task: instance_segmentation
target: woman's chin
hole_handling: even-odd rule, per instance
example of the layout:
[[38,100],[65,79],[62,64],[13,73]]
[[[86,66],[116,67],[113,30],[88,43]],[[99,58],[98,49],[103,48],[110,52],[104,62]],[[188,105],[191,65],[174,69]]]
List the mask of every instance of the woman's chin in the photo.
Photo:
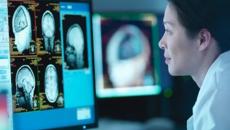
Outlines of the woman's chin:
[[168,65],[168,70],[170,75],[173,76],[181,76],[181,75],[177,69],[176,71],[176,69],[169,66]]

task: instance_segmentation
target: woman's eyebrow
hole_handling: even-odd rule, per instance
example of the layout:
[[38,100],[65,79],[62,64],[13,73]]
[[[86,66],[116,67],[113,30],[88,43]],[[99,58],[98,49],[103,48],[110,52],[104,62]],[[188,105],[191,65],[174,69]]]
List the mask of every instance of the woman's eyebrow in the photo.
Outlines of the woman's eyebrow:
[[170,21],[163,21],[164,25],[168,25],[166,24],[173,26],[174,26],[174,23]]

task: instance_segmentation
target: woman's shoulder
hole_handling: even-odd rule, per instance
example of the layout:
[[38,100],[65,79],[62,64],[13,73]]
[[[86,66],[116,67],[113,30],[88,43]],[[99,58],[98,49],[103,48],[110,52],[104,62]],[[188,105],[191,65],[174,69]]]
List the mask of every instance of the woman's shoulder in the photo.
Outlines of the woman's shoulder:
[[218,85],[218,87],[225,86],[229,86],[229,90],[230,88],[230,51],[226,51],[228,52],[225,52],[219,56],[219,61],[216,67],[215,73],[216,79],[216,81]]
[[222,53],[218,58],[217,71],[218,73],[227,72],[225,71],[230,71],[230,51],[229,51]]

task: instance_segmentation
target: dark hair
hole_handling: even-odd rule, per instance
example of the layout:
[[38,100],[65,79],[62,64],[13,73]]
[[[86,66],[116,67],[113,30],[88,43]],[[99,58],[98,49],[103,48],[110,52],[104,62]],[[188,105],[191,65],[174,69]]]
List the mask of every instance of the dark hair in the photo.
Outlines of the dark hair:
[[173,6],[176,10],[178,17],[179,21],[186,29],[189,36],[192,37],[196,35],[202,28],[205,28],[209,30],[211,34],[215,39],[218,43],[221,52],[225,51],[230,50],[230,2],[227,0],[168,0]]

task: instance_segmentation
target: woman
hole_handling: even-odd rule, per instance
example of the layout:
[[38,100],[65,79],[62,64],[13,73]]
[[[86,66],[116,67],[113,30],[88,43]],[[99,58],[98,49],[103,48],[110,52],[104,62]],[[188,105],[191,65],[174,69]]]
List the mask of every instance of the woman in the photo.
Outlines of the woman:
[[229,11],[230,3],[226,0],[170,0],[165,10],[164,21],[165,32],[159,43],[159,47],[164,50],[165,61],[168,66],[169,74],[176,76],[190,75],[200,88],[200,90],[195,104],[193,108],[193,114],[187,122],[187,130],[230,130],[230,77],[230,15]]

